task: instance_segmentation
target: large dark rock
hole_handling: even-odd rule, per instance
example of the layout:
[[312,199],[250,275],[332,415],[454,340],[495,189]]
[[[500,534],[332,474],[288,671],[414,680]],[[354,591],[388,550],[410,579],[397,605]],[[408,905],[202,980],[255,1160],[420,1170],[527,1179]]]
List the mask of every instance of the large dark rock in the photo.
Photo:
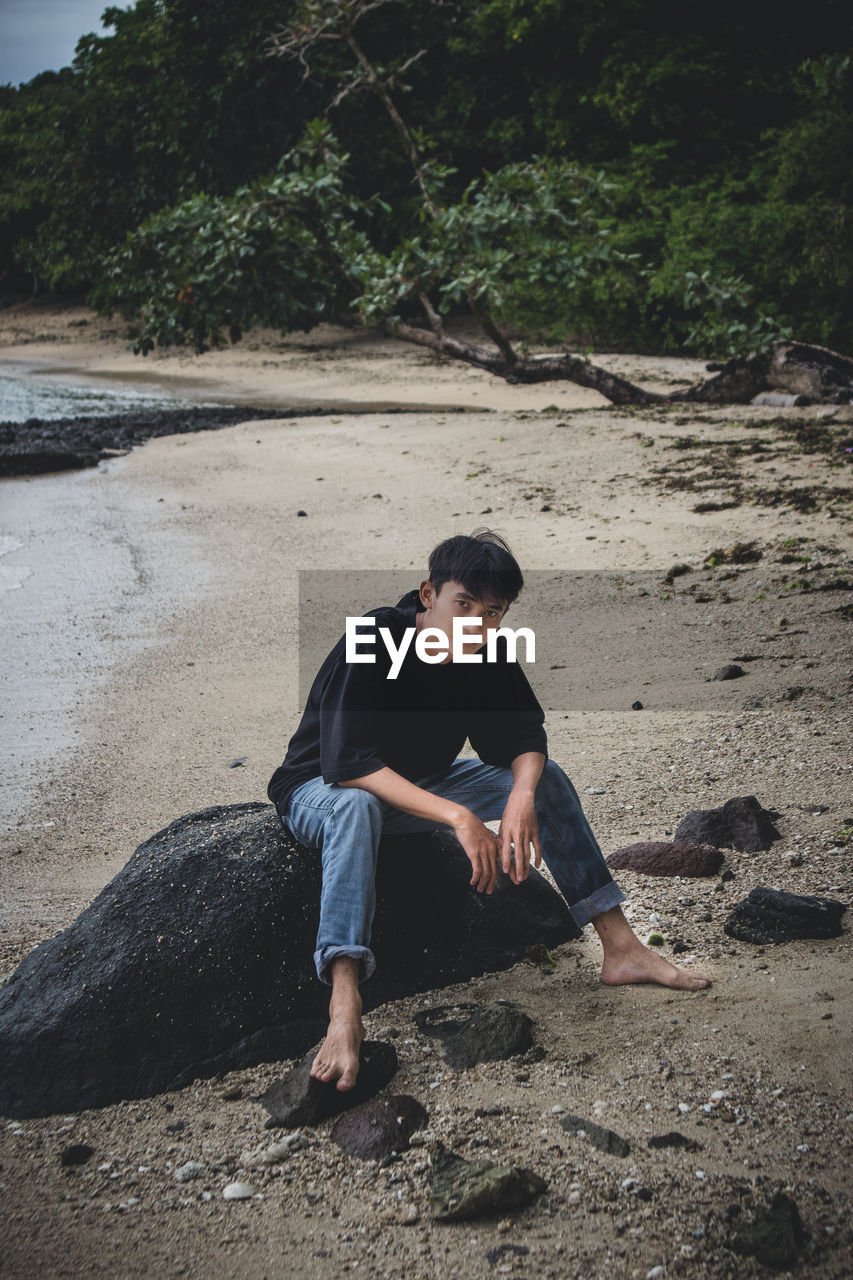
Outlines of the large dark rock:
[[607,857],[608,867],[614,870],[630,870],[650,875],[665,876],[701,877],[715,875],[724,861],[723,855],[717,847],[709,844],[699,844],[680,840],[669,842],[665,841],[639,842],[619,848]]
[[415,1014],[414,1019],[422,1033],[438,1038],[443,1042],[445,1059],[449,1066],[455,1070],[464,1070],[482,1062],[503,1060],[527,1052],[533,1044],[531,1018],[506,1003],[496,1003],[481,1006],[465,1005],[424,1010]]
[[752,889],[746,898],[736,904],[724,923],[725,934],[742,941],[763,945],[809,938],[829,938],[839,936],[842,932],[841,917],[848,907],[839,901],[815,896],[799,896],[760,886]]
[[732,847],[743,852],[756,852],[768,849],[781,837],[773,822],[771,814],[762,808],[755,796],[734,797],[717,808],[689,812],[675,830],[675,840],[711,845],[721,848]]
[[[212,808],[182,817],[141,845],[125,867],[70,927],[29,954],[0,991],[0,1114],[24,1117],[95,1107],[180,1087],[193,1078],[302,1055],[322,1035],[329,991],[314,975],[312,957],[319,910],[320,859],[285,833],[272,806],[256,803]],[[378,971],[363,988],[366,1007],[510,966],[535,942],[553,946],[578,935],[564,902],[537,873],[518,887],[502,876],[493,895],[477,895],[469,886],[470,866],[457,841],[449,834],[400,837],[383,842],[377,879],[378,908],[373,935]]]

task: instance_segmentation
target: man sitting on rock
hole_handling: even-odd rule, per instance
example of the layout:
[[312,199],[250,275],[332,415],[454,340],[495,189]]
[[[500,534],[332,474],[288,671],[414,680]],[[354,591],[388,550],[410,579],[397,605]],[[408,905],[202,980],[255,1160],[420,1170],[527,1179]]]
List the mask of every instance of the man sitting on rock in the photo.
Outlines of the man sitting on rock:
[[[693,991],[709,986],[709,980],[678,968],[640,944],[619,907],[625,896],[613,880],[569,778],[548,755],[543,713],[519,662],[512,660],[504,637],[492,637],[523,586],[522,572],[504,540],[488,529],[449,538],[431,552],[428,578],[395,605],[368,613],[384,643],[347,648],[347,636],[334,646],[315,678],[300,725],[290,741],[285,760],[270,781],[269,794],[288,829],[299,842],[322,850],[322,888],[315,962],[319,978],[332,986],[329,1030],[310,1070],[313,1077],[347,1091],[356,1081],[363,1030],[359,986],[376,968],[370,944],[375,902],[375,876],[380,836],[428,830],[442,824],[452,827],[472,866],[471,884],[480,892],[492,893],[500,869],[519,885],[543,857],[578,927],[592,923],[603,944],[602,982],[610,985],[650,982]],[[454,619],[469,619],[470,626],[455,625],[462,643],[453,651]],[[467,738],[479,759],[458,759]],[[431,634],[412,644],[427,628],[437,628],[445,644]],[[500,819],[497,836],[483,824]]]

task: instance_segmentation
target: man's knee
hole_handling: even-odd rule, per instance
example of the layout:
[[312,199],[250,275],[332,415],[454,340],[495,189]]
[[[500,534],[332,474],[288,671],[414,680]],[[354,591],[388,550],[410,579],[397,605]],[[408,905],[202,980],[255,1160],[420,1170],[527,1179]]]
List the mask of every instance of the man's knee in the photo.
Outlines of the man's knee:
[[377,823],[381,825],[382,819],[382,803],[376,796],[360,787],[344,787],[338,786],[334,803],[334,812],[336,817],[345,818],[350,821],[364,820],[373,825]]
[[568,803],[579,804],[577,794],[565,771],[551,758],[546,760],[536,793],[536,804],[546,805],[561,800]]

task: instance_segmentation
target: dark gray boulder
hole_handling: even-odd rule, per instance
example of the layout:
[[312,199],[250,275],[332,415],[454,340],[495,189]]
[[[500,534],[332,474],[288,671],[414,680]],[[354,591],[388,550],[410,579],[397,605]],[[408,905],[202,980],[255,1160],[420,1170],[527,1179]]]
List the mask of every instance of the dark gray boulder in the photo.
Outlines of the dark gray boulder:
[[[323,1034],[329,990],[315,979],[312,958],[319,909],[320,855],[297,844],[283,829],[272,805],[252,803],[215,807],[182,817],[149,839],[70,927],[31,952],[0,990],[0,1115],[28,1117],[102,1106],[183,1086],[193,1078],[303,1055]],[[366,1008],[512,965],[536,942],[552,947],[579,935],[562,900],[536,872],[520,887],[501,876],[494,895],[478,895],[469,887],[470,864],[451,833],[393,838],[382,842],[377,880],[378,903],[373,942],[379,968],[363,989]]]
[[755,796],[734,797],[717,808],[688,812],[675,831],[675,841],[685,841],[701,844],[708,844],[721,848],[732,847],[743,852],[756,852],[769,849],[773,842],[781,838],[769,812],[763,809]]
[[847,909],[846,905],[836,900],[815,896],[801,896],[759,886],[752,889],[746,898],[737,903],[724,923],[724,933],[738,940],[762,945],[787,942],[799,939],[836,937],[842,933],[842,916]]
[[614,870],[630,870],[648,875],[696,877],[713,876],[720,868],[725,859],[719,849],[713,845],[680,841],[665,841],[637,842],[614,851],[607,859],[608,866]]

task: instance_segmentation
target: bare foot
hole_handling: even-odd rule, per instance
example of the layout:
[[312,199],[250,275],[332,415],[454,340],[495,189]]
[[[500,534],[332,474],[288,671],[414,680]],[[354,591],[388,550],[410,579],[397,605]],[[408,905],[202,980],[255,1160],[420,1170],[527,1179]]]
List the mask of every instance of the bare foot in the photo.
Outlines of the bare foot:
[[339,1092],[354,1088],[359,1067],[359,1051],[364,1035],[364,1028],[360,1017],[343,1015],[333,1016],[330,1020],[328,1031],[323,1043],[315,1058],[310,1071],[310,1076],[324,1082],[336,1080]]
[[644,983],[653,983],[668,987],[693,991],[705,989],[712,984],[709,978],[677,967],[660,955],[651,951],[639,943],[626,955],[605,957],[599,980],[606,985],[618,985]]
[[339,956],[331,964],[332,993],[329,1010],[330,1018],[327,1034],[310,1070],[311,1077],[326,1082],[337,1080],[337,1090],[346,1091],[354,1087],[359,1067],[359,1053],[364,1034],[364,1027],[361,1019],[362,1005],[358,982],[360,961],[347,956]]

